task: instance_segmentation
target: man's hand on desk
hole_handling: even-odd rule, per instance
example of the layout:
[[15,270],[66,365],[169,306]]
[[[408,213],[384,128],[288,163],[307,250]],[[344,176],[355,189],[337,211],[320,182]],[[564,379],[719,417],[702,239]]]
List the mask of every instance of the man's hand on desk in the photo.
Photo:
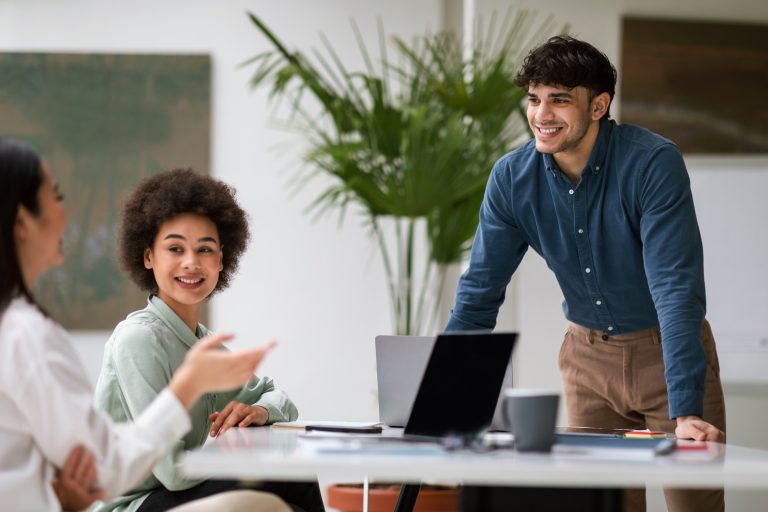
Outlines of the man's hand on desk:
[[700,441],[713,441],[723,443],[725,442],[725,434],[714,426],[706,422],[697,416],[682,416],[676,418],[677,424],[675,431],[676,438],[685,439],[694,439]]
[[253,425],[260,426],[266,424],[269,418],[269,414],[266,408],[256,405],[250,405],[234,401],[230,401],[222,411],[213,413],[209,415],[208,419],[213,422],[210,432],[211,436],[215,437],[225,432],[230,428],[234,426],[245,427]]

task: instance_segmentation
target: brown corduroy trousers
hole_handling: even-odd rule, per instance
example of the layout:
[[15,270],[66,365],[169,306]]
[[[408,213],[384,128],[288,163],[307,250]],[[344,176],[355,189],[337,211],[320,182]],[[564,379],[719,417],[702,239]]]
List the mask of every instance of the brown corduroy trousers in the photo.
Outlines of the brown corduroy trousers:
[[[562,376],[568,421],[571,426],[606,428],[648,429],[674,433],[676,421],[669,419],[667,393],[659,327],[625,334],[609,336],[605,333],[574,324],[570,324],[559,354],[559,365]],[[700,338],[708,360],[703,419],[725,432],[725,409],[715,342],[709,323],[704,320]],[[664,489],[668,512],[704,512],[725,510],[723,489],[691,490],[687,489]],[[645,511],[645,489],[630,489],[625,492],[625,512]]]

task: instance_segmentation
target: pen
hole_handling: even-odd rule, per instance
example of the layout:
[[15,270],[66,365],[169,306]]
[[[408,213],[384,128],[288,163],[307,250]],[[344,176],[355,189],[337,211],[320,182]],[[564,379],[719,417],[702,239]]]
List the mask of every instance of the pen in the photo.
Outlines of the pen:
[[341,433],[373,434],[377,434],[382,432],[382,427],[378,426],[352,426],[330,425],[306,425],[305,430],[308,431],[336,432]]
[[592,432],[584,432],[572,431],[570,432],[559,432],[556,434],[562,436],[583,437],[587,437],[610,438],[623,438],[625,434],[621,433],[610,433],[608,432],[604,433]]
[[654,452],[655,455],[665,455],[670,453],[675,450],[676,446],[676,441],[673,439],[666,439],[662,441],[655,447]]

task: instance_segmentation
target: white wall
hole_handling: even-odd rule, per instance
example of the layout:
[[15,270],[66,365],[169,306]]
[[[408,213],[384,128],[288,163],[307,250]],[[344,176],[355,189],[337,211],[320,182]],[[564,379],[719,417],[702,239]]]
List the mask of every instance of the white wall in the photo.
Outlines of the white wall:
[[[262,368],[295,400],[304,418],[376,419],[373,336],[390,331],[389,304],[378,254],[357,215],[349,214],[342,229],[334,216],[315,222],[302,212],[323,187],[319,182],[292,196],[288,184],[299,162],[301,136],[274,129],[265,91],[250,92],[248,82],[250,70],[237,68],[244,60],[269,47],[246,17],[245,10],[255,11],[286,43],[305,50],[321,46],[319,32],[325,33],[346,63],[362,63],[350,24],[351,17],[360,25],[369,49],[377,49],[376,16],[381,15],[386,31],[408,37],[439,27],[442,13],[440,0],[361,2],[353,0],[235,1],[220,2],[179,0],[149,1],[58,0],[4,1],[0,1],[0,51],[47,51],[157,53],[210,53],[213,61],[212,134],[212,173],[235,186],[252,219],[253,243],[241,263],[241,271],[231,288],[212,300],[211,327],[235,332],[243,345],[277,338],[280,344]],[[79,348],[92,373],[98,372],[99,350],[108,333],[80,337]]]

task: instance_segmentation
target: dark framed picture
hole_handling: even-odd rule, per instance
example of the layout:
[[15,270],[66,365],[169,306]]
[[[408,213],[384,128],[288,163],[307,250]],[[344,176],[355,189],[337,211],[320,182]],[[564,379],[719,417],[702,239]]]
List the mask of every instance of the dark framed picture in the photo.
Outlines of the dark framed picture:
[[684,153],[714,154],[723,153],[768,154],[768,102],[762,100],[768,91],[768,25],[626,17],[623,21],[623,30],[620,71],[621,121],[646,127],[675,141]]

